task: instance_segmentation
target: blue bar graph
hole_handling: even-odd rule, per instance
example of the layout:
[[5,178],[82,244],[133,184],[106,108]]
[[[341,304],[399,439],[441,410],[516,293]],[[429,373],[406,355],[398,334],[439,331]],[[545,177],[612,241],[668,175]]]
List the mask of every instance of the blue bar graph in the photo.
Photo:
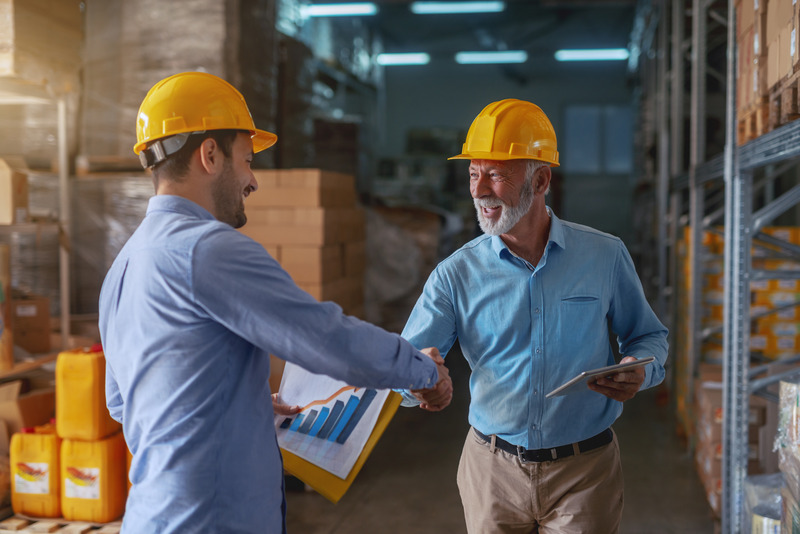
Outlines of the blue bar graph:
[[327,420],[322,427],[318,433],[317,437],[321,439],[326,439],[334,427],[339,418],[339,417],[343,410],[344,406],[343,402],[337,400]]
[[375,390],[371,389],[364,392],[357,407],[339,436],[336,438],[336,442],[341,444],[345,442],[356,426],[377,394]]
[[307,413],[300,413],[294,419],[286,418],[280,423],[279,428],[320,439],[342,444],[347,441],[377,395],[377,391],[373,389],[366,389],[360,397],[351,394],[346,403],[341,400],[336,400],[332,408],[324,407],[319,410],[311,410]]
[[326,421],[327,416],[330,410],[328,407],[323,407],[316,421],[312,427],[309,432],[309,436],[316,437],[323,425]]
[[311,410],[305,418],[303,423],[297,431],[304,434],[310,433],[309,432],[316,419],[319,412],[316,410]]
[[301,413],[302,414],[298,414],[294,421],[291,425],[289,429],[291,431],[297,431],[299,427],[300,427],[305,416],[305,415]]
[[350,418],[357,408],[360,399],[356,395],[351,395],[344,409],[344,411],[341,417],[337,423],[334,429],[327,439],[330,441],[336,441],[339,435],[347,424]]

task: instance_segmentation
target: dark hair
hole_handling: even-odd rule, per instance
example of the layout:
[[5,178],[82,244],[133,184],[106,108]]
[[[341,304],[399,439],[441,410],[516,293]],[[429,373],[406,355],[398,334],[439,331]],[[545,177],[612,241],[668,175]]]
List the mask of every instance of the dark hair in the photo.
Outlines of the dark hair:
[[242,132],[242,130],[227,129],[221,130],[211,130],[203,133],[190,135],[183,147],[152,168],[153,176],[157,180],[162,178],[180,182],[189,170],[189,165],[193,154],[206,139],[210,138],[215,140],[224,156],[229,158],[232,154],[232,147],[238,133]]

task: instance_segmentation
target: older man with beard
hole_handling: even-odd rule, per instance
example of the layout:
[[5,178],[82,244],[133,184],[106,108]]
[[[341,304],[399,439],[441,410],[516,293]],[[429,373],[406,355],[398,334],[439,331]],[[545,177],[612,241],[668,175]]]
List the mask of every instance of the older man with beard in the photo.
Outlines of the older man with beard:
[[[662,382],[667,351],[667,332],[647,302],[629,254],[620,239],[587,227],[560,220],[544,202],[558,158],[554,128],[540,108],[529,102],[508,99],[488,105],[472,123],[462,153],[450,159],[469,159],[470,189],[483,235],[469,242],[439,264],[431,274],[402,334],[417,347],[435,346],[445,356],[457,340],[471,368],[469,421],[472,427],[466,439],[458,471],[458,483],[469,533],[543,532],[554,533],[610,533],[618,531],[623,501],[623,484],[618,443],[610,426],[622,412],[622,404],[641,390]],[[615,364],[608,328],[614,333],[624,363],[655,355],[654,363],[597,380],[584,391],[546,399],[547,393],[582,371]],[[405,405],[425,404],[428,392],[405,392]]]

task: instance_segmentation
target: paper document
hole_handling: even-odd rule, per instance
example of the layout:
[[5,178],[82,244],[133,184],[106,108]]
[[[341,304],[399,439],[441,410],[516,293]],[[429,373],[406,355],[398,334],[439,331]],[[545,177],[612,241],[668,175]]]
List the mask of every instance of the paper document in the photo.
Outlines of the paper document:
[[344,480],[350,472],[368,440],[390,391],[367,388],[357,388],[324,375],[313,374],[294,364],[286,363],[280,387],[280,398],[283,403],[302,406],[302,412],[293,416],[275,415],[275,425],[279,446],[333,474]]

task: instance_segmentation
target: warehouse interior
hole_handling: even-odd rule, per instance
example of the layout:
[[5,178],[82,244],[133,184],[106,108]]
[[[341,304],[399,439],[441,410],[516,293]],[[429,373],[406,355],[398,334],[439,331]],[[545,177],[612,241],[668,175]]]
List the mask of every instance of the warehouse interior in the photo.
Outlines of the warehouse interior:
[[[334,301],[347,313],[399,334],[436,263],[479,234],[465,162],[446,159],[461,152],[470,123],[486,104],[509,97],[534,102],[546,113],[557,134],[561,165],[553,170],[547,204],[558,217],[620,237],[630,253],[650,304],[670,333],[665,382],[630,399],[616,425],[626,483],[622,533],[800,532],[800,434],[796,408],[800,397],[800,213],[799,4],[793,0],[511,0],[482,3],[482,13],[419,14],[410,0],[340,1],[324,0],[0,0],[0,298],[4,328],[0,340],[0,454],[0,520],[0,531],[44,522],[15,490],[14,435],[31,426],[55,437],[54,419],[83,407],[58,380],[70,380],[65,363],[70,354],[93,354],[91,365],[71,376],[94,376],[102,404],[103,359],[98,326],[98,298],[106,272],[145,214],[154,184],[133,150],[138,107],[154,82],[181,71],[202,71],[224,78],[240,90],[258,127],[278,134],[278,144],[256,155],[252,166],[260,187],[246,202],[249,223],[239,230],[264,246],[301,288],[320,301]],[[337,504],[296,473],[285,473],[288,532],[331,534],[359,529],[370,532],[467,532],[455,476],[467,429],[469,368],[456,346],[446,358],[456,392],[452,405],[437,414],[401,407]],[[93,530],[118,528],[124,511],[124,449],[115,449],[121,488],[106,516],[59,517],[59,526],[87,520]],[[313,194],[337,210],[312,221],[300,211],[293,221],[276,220],[273,207],[301,209]],[[559,60],[561,50],[616,53],[611,60]],[[459,52],[506,53],[506,59],[458,62]],[[283,362],[273,356],[270,387],[279,390]],[[335,16],[321,9],[342,5],[366,11]],[[409,54],[414,64],[393,64],[400,54]],[[109,421],[104,436],[120,429]]]

